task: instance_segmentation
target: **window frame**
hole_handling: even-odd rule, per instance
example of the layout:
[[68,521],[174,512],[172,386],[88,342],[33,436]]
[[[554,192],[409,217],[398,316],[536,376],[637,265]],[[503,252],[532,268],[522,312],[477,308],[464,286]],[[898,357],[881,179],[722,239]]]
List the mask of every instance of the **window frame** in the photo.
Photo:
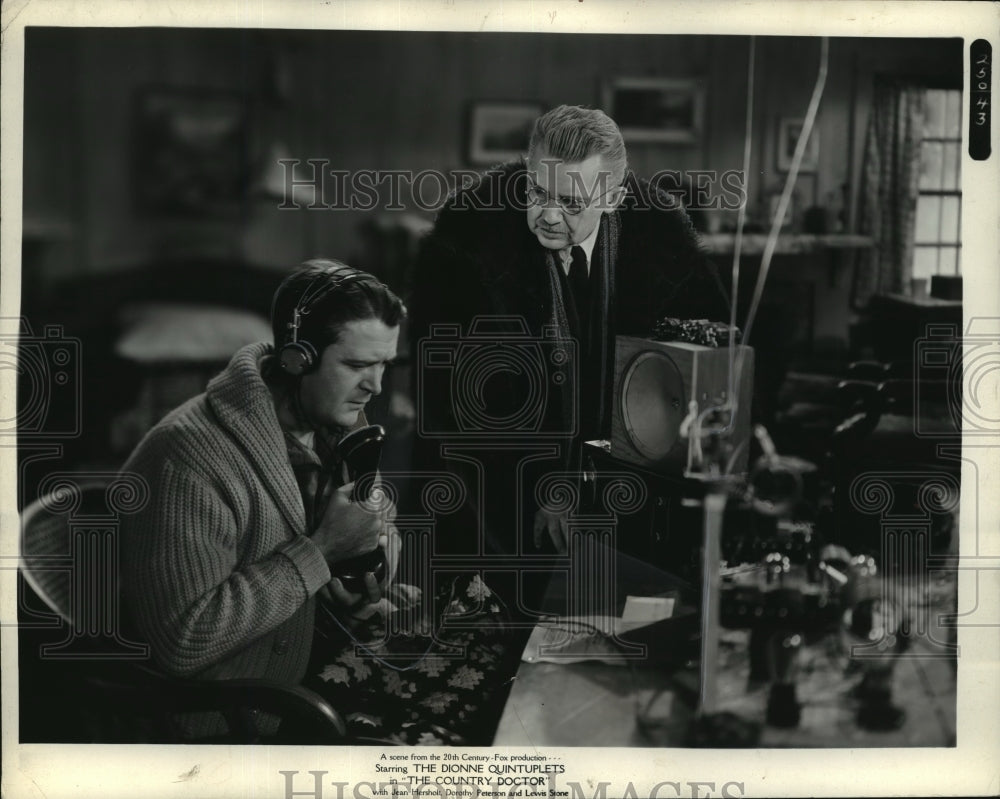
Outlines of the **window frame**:
[[[946,135],[948,130],[942,130],[940,135],[922,137],[920,158],[921,166],[918,177],[917,198],[913,231],[913,260],[911,266],[911,276],[918,279],[928,279],[935,275],[962,275],[962,239],[961,235],[962,205],[961,165],[962,159],[962,88],[926,86],[922,88],[929,101],[930,92],[942,92],[957,95],[959,121],[953,135]],[[941,145],[941,160],[937,187],[926,187],[921,185],[924,174],[925,146],[937,144]],[[932,238],[920,238],[921,231],[917,224],[921,217],[922,198],[938,198],[936,235]],[[945,238],[946,198],[955,198],[957,202],[955,239]],[[944,188],[945,180],[948,170],[946,163],[949,144],[954,145],[954,188]],[[918,253],[929,251],[936,253],[932,271],[917,271]],[[954,269],[941,261],[946,250],[954,252]],[[949,104],[947,94],[943,103],[946,109]]]

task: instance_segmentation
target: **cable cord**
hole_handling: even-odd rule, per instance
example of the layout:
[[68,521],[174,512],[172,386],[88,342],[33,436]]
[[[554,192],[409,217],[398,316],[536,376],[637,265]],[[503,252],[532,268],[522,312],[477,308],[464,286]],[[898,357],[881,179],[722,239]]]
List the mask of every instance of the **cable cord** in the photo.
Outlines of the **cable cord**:
[[[821,41],[820,59],[817,77],[776,212],[764,248],[761,264],[743,331],[743,343],[748,344],[761,299],[782,224],[801,165],[823,93],[828,69],[829,51],[829,38],[824,36]],[[746,362],[746,348],[736,353],[735,336],[740,270],[746,211],[745,198],[738,212],[736,235],[734,239],[729,347],[728,384],[727,401],[721,406],[710,406],[699,412],[693,435],[700,436],[705,419],[717,410],[729,411],[729,418],[724,427],[713,432],[723,433],[732,431],[737,410],[743,398],[738,396],[737,387]],[[743,174],[748,177],[753,138],[752,132],[755,70],[755,37],[751,37],[748,60],[748,83],[743,165]],[[724,467],[724,473],[730,474],[738,459],[733,452]]]
[[[418,667],[423,659],[428,656],[436,643],[441,643],[436,640],[432,622],[432,630],[429,636],[430,640],[426,650],[407,666],[399,666],[390,662],[378,654],[372,647],[371,642],[361,642],[354,634],[352,630],[345,626],[337,615],[332,609],[322,602],[318,602],[317,604],[322,613],[330,620],[334,622],[348,637],[352,641],[365,652],[367,657],[388,668],[398,671],[404,672]],[[492,597],[498,605],[505,613],[510,614],[506,604],[498,594],[491,592]],[[446,608],[456,599],[456,586],[454,580],[450,587]],[[507,632],[507,626],[501,621],[500,627],[502,631]]]
[[[716,410],[730,410],[729,418],[724,427],[714,431],[718,433],[732,432],[738,406],[741,399],[736,392],[737,376],[735,337],[737,318],[741,253],[746,214],[746,195],[738,210],[736,234],[734,240],[729,328],[728,377],[727,399],[721,407],[710,406],[705,408],[698,416],[692,441],[697,453],[695,460],[701,461],[700,442],[694,441],[700,434],[707,417]],[[753,140],[753,122],[756,37],[751,36],[749,44],[747,82],[747,96],[743,161],[742,170],[745,180],[750,173],[750,162]],[[736,458],[731,456],[724,472],[729,473]],[[745,193],[748,186],[744,185]],[[744,335],[744,342],[748,338]]]
[[[365,656],[385,667],[397,671],[404,672],[417,668],[420,664],[430,653],[436,642],[432,633],[426,650],[407,666],[399,666],[390,662],[378,654],[372,647],[372,642],[361,642],[354,634],[353,630],[344,625],[336,613],[321,600],[317,606],[329,621],[333,621],[348,637],[359,648],[365,652]],[[454,600],[454,582],[451,587],[450,601]]]
[[[736,233],[734,243],[732,270],[731,306],[729,337],[728,395],[732,409],[732,417],[735,417],[740,399],[737,395],[735,361],[736,354],[735,337],[737,318],[741,252],[746,215],[746,195],[738,210]],[[752,150],[755,65],[755,49],[756,37],[751,36],[749,43],[745,135],[742,170],[745,180],[750,173],[750,161]]]
[[[814,126],[827,75],[829,55],[829,37],[823,37],[821,41],[820,59],[817,77],[791,163],[765,245],[755,288],[743,332],[745,341],[749,341],[750,336],[760,303],[781,228],[800,169],[810,135]],[[745,364],[745,351],[741,351],[738,361],[737,374],[741,374]]]

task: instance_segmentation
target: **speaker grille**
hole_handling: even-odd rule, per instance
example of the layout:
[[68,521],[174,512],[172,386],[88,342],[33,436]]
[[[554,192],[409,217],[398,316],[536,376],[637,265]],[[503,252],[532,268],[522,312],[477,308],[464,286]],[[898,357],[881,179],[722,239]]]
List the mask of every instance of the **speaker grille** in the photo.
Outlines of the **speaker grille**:
[[660,351],[646,351],[636,356],[627,367],[620,387],[622,416],[627,436],[636,450],[646,457],[656,461],[666,457],[677,442],[680,425],[686,413],[687,403],[682,375],[672,359]]

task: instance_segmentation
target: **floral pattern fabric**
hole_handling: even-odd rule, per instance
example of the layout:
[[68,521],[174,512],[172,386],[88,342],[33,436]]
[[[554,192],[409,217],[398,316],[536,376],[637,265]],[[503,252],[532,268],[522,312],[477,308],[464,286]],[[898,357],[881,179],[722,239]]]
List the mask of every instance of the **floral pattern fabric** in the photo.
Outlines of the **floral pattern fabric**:
[[414,745],[489,745],[516,661],[511,665],[512,641],[503,605],[478,574],[463,574],[444,581],[429,601],[412,585],[394,585],[375,613],[362,620],[341,617],[320,599],[312,670],[305,683],[325,697],[344,718],[353,742]]

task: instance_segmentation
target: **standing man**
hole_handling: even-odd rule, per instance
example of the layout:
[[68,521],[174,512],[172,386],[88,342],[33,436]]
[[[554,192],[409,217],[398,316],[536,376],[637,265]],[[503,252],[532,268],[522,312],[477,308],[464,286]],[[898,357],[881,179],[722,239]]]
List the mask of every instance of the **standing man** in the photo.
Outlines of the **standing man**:
[[351,595],[331,573],[339,561],[388,547],[391,577],[396,537],[383,517],[350,500],[351,484],[344,485],[336,443],[349,431],[366,424],[362,409],[380,391],[383,372],[395,355],[404,306],[396,295],[371,275],[332,261],[312,261],[284,280],[274,296],[272,311],[274,346],[264,342],[242,348],[202,394],[173,411],[148,433],[123,468],[141,475],[149,485],[150,501],[141,512],[122,521],[122,588],[129,618],[150,646],[155,665],[170,674],[214,679],[259,677],[297,684],[306,673],[312,646],[317,593],[323,591],[346,618],[380,599],[383,586],[370,573],[364,576],[364,592]]
[[[712,264],[703,254],[688,216],[678,203],[628,172],[625,145],[616,123],[601,111],[563,105],[536,120],[526,160],[499,165],[449,199],[421,249],[415,273],[411,335],[416,369],[427,369],[419,360],[421,340],[431,335],[431,325],[454,324],[468,337],[474,318],[517,318],[537,342],[552,334],[575,340],[574,381],[546,382],[541,400],[546,403],[541,429],[576,434],[558,462],[540,466],[544,470],[579,469],[582,441],[610,437],[615,335],[650,335],[656,321],[664,316],[729,320],[728,300]],[[418,399],[421,428],[439,430],[462,426],[460,403],[467,394],[482,406],[488,419],[516,418],[511,409],[523,394],[510,370],[470,386],[431,386]],[[515,486],[516,458],[498,452],[485,467],[485,481],[499,505],[533,505],[532,485]],[[536,508],[529,522],[536,547],[548,539],[558,552],[566,549],[565,517]],[[513,552],[508,534],[489,529],[494,510],[474,507],[453,535],[467,536],[472,519],[484,519],[487,548],[500,552]],[[442,440],[417,438],[417,463],[428,464],[440,458]]]

